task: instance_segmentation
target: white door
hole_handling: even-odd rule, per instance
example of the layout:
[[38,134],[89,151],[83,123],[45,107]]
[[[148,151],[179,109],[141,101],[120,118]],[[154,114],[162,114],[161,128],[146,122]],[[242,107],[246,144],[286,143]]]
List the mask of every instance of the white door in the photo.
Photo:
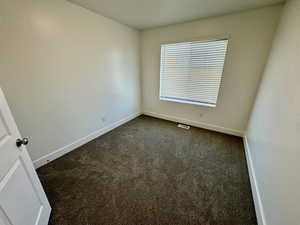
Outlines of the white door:
[[26,142],[19,142],[22,146],[17,147],[16,142],[17,139],[22,140],[15,122],[10,111],[1,88],[0,91],[0,225],[47,225],[50,216],[51,208],[32,163],[25,146]]

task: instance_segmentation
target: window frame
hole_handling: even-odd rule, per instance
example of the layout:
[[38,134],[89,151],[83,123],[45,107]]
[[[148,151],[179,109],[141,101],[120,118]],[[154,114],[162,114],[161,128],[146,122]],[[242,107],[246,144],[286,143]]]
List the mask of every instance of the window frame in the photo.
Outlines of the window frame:
[[[213,108],[217,107],[217,105],[219,98],[223,81],[224,71],[226,60],[228,56],[229,47],[230,35],[220,35],[218,36],[202,38],[196,38],[172,41],[170,42],[164,42],[160,43],[160,47],[159,68],[159,100],[162,101],[181,103],[200,106],[208,107]],[[221,77],[220,85],[217,98],[216,104],[204,102],[190,100],[171,98],[163,96],[161,96],[161,88],[162,86],[161,81],[162,83],[161,74],[161,65],[162,57],[161,52],[163,44],[164,45],[180,43],[189,42],[207,42],[220,41],[224,41],[226,40],[227,42],[227,47],[225,56],[223,69]]]

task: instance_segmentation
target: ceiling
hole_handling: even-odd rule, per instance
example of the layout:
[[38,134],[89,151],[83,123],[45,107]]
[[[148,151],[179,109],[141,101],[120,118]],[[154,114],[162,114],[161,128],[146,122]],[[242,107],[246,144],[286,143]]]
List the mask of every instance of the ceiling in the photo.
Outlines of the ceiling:
[[184,22],[207,17],[221,15],[228,13],[275,4],[285,0],[67,0],[76,4],[119,22],[138,29],[142,29],[171,24]]

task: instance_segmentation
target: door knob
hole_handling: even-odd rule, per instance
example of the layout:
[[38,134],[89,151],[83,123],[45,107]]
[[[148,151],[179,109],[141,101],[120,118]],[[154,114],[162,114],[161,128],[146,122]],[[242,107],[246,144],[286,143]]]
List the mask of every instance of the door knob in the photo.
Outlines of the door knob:
[[17,139],[16,141],[16,145],[17,147],[21,147],[23,145],[27,145],[29,142],[28,138],[25,138],[21,139]]

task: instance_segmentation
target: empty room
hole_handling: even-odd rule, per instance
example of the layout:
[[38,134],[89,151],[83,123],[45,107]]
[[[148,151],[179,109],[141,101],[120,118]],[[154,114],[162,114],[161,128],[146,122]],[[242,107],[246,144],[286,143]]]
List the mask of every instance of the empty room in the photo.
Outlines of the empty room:
[[300,0],[128,0],[0,0],[0,225],[300,225],[300,143],[300,68]]

